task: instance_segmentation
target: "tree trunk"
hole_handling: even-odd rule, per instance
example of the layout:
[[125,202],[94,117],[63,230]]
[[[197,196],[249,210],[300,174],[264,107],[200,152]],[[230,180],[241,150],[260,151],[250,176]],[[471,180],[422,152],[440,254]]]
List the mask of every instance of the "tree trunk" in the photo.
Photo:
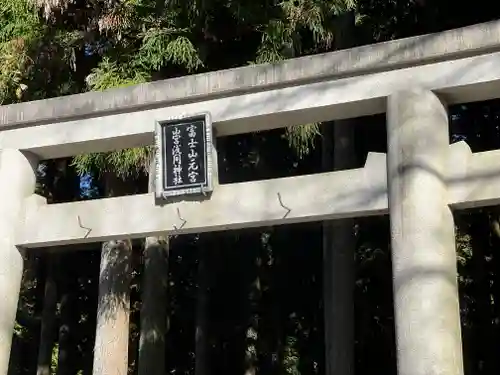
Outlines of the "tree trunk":
[[490,283],[488,276],[488,267],[486,259],[490,249],[490,224],[488,216],[482,211],[471,216],[472,222],[471,228],[472,250],[472,259],[473,291],[475,306],[472,319],[475,324],[475,344],[473,349],[475,360],[475,367],[474,372],[477,374],[485,373],[486,367],[490,362],[488,356],[492,341],[490,336],[493,328],[491,324],[491,306]]
[[[100,269],[96,335],[93,365],[93,375],[127,375],[128,369],[129,316],[130,312],[131,253],[132,249],[131,240],[115,240],[103,243],[102,247]],[[110,195],[119,195],[120,190],[124,188],[123,182],[113,175],[108,175],[106,179],[106,188]]]
[[195,355],[195,375],[207,375],[210,373],[209,366],[208,346],[209,346],[208,340],[209,312],[209,301],[210,279],[208,263],[209,247],[207,244],[206,238],[200,239],[199,244],[198,286],[197,303],[196,312]]
[[[338,374],[349,375],[354,375],[354,281],[354,258],[356,246],[354,232],[354,220],[347,219],[328,222],[323,222],[324,284],[325,349],[326,375],[334,375]],[[327,170],[340,170],[356,167],[354,143],[354,126],[355,120],[343,120],[323,125],[322,157],[323,167]],[[339,16],[336,39],[336,49],[348,48],[353,45],[351,41],[354,27],[354,13]]]
[[[68,320],[72,318],[72,303],[69,299],[72,293],[76,293],[75,285],[70,281],[73,274],[71,267],[72,258],[64,255],[58,254],[53,257],[57,257],[59,265],[63,265],[62,271],[58,270],[57,273],[62,272],[62,277],[57,277],[57,282],[61,287],[62,293],[60,310],[61,316],[61,320],[59,328],[59,346],[57,366],[57,375],[64,375],[72,374],[70,368],[74,369],[75,365],[74,360],[67,358],[70,352],[74,352],[77,349],[73,346],[76,345],[69,340],[69,324]],[[74,168],[71,164],[73,158],[66,158],[53,161],[50,165],[49,170],[52,175],[51,182],[52,183],[51,190],[53,203],[68,202],[73,200],[79,195],[80,187],[80,179]],[[55,340],[56,331],[54,327],[52,335]]]
[[[77,314],[74,307],[75,303],[75,297],[78,286],[74,279],[73,268],[69,265],[62,270],[61,285],[60,315],[59,338],[58,370],[57,375],[74,375],[76,372],[76,343],[74,339],[75,331],[77,320],[75,315]],[[74,254],[65,254],[64,258],[69,262]]]
[[[60,307],[60,314],[59,337],[58,341],[59,345],[57,371],[57,375],[74,375],[76,372],[76,363],[75,356],[77,348],[75,340],[73,339],[75,327],[78,321],[76,316],[77,312],[74,307],[75,301],[75,296],[78,292],[78,286],[76,280],[73,254],[60,255],[60,265],[64,262],[64,266],[60,272],[61,276],[58,280],[61,292]],[[57,168],[57,172],[53,187],[53,194],[55,202],[66,202],[71,201],[78,197],[80,192],[80,179],[72,163],[72,158],[66,158],[56,163]]]
[[[500,211],[497,207],[493,212],[491,219],[491,230],[492,234],[491,238],[492,242],[492,256],[493,280],[492,293],[493,297],[492,314],[494,318],[494,322],[493,329],[491,334],[492,338],[492,352],[494,352],[496,348],[500,347]],[[491,370],[491,374],[497,374],[500,370],[500,361],[496,360],[492,361]]]
[[[168,288],[168,276],[169,242],[168,238],[158,237],[146,237],[145,242],[144,259],[142,303],[140,317],[140,335],[139,352],[138,375],[164,375],[166,370],[165,351],[165,337],[168,327],[168,319],[167,312],[168,302],[167,298]],[[149,193],[154,192],[154,182],[156,171],[154,159],[150,165],[149,176]]]
[[262,263],[260,233],[251,232],[241,236],[247,248],[252,263],[244,265],[249,268],[245,271],[249,273],[250,277],[248,280],[250,283],[248,293],[248,313],[249,320],[245,334],[245,375],[256,375],[257,373],[259,350],[259,323],[260,317],[258,307],[261,301],[262,294],[261,281],[261,269]]
[[99,286],[96,338],[95,342],[93,375],[127,375],[128,367],[129,317],[130,309],[130,281],[131,277],[130,262],[132,247],[130,240],[117,240],[103,243],[102,247]]
[[[140,327],[141,314],[140,314],[142,306],[141,305],[142,297],[140,293],[142,289],[141,282],[143,275],[142,269],[143,263],[143,251],[138,252],[132,252],[131,265],[131,272],[132,276],[131,280],[130,289],[131,293],[130,298],[131,311],[129,325],[129,339],[128,350],[129,354],[128,363],[128,373],[131,375],[138,375],[140,338],[141,334]],[[157,304],[162,304],[162,301],[157,300]]]
[[58,366],[58,371],[57,375],[72,375],[75,371],[75,363],[74,352],[76,343],[72,339],[73,329],[74,331],[73,316],[74,313],[72,308],[73,300],[71,291],[67,290],[61,297],[61,321],[59,329],[59,343]]
[[37,368],[37,375],[51,375],[52,354],[55,340],[56,318],[57,294],[57,286],[55,278],[56,264],[56,254],[47,254],[47,269],[45,285],[44,305],[43,307],[40,340]]

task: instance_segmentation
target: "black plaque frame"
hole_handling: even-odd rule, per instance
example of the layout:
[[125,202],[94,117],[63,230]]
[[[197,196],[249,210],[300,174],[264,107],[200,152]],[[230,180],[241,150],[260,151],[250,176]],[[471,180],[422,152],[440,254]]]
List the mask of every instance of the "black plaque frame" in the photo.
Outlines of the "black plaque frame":
[[[167,199],[170,197],[178,197],[184,195],[206,195],[213,191],[213,161],[212,157],[213,145],[213,136],[212,123],[210,113],[206,112],[193,115],[188,115],[156,121],[155,128],[155,151],[156,165],[155,188],[155,195],[156,199]],[[205,166],[204,183],[192,184],[188,183],[178,187],[167,187],[166,179],[168,171],[165,159],[168,143],[164,136],[164,127],[171,125],[189,123],[203,121],[205,148]]]

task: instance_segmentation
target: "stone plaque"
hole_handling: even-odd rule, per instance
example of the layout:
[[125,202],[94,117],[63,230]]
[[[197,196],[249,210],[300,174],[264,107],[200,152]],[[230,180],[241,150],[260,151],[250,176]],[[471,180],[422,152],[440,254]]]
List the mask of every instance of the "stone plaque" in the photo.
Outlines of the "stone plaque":
[[157,165],[156,188],[156,198],[165,198],[182,195],[205,194],[212,191],[212,128],[209,114],[203,114],[190,117],[161,121],[156,123],[156,161]]

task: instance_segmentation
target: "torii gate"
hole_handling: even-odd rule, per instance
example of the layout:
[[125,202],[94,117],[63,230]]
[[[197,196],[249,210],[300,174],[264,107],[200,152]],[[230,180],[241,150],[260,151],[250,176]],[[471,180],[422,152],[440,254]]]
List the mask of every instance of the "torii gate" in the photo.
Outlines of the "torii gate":
[[[0,375],[6,375],[23,266],[19,250],[42,247],[164,234],[178,234],[376,215],[390,213],[398,364],[399,375],[463,375],[463,368],[452,210],[500,203],[500,150],[473,155],[463,141],[449,146],[447,104],[485,100],[500,97],[500,21],[450,31],[291,60],[278,64],[247,67],[179,78],[100,93],[96,92],[0,107],[0,194],[4,199],[0,208],[0,296],[2,303],[0,318]],[[210,112],[218,136],[387,112],[388,155],[370,153],[364,168],[297,177],[223,185],[216,182],[212,196],[201,200],[176,200],[161,206],[156,204],[152,193],[82,202],[47,205],[41,197],[34,196],[37,160],[153,144],[156,121],[200,111]]]

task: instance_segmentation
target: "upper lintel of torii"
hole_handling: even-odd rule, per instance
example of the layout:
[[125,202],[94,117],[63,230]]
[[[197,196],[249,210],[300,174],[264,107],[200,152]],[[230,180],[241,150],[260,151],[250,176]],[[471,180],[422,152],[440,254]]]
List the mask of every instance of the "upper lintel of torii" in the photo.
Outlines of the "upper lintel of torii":
[[[69,203],[47,205],[42,197],[36,196],[28,198],[26,218],[18,237],[17,245],[28,248],[102,241],[123,238],[139,238],[151,235],[168,235],[275,225],[387,214],[388,210],[386,166],[386,155],[381,153],[369,153],[364,168],[302,176],[240,183],[217,186],[210,199],[180,199],[161,206],[156,204],[153,194],[147,194]],[[449,205],[455,209],[459,209],[499,204],[500,178],[500,150],[473,154],[465,142],[458,142],[449,147],[449,167],[444,177],[448,186]]]
[[154,140],[155,121],[201,112],[210,112],[216,135],[221,136],[309,123],[384,113],[387,96],[396,91],[412,87],[420,87],[434,91],[449,104],[494,99],[500,95],[500,20],[449,31],[288,60],[277,64],[256,65],[183,77],[102,92],[92,92],[40,101],[28,102],[0,107],[0,148],[14,148],[35,153],[42,159],[70,156],[81,153],[110,151],[116,149],[152,145]]

